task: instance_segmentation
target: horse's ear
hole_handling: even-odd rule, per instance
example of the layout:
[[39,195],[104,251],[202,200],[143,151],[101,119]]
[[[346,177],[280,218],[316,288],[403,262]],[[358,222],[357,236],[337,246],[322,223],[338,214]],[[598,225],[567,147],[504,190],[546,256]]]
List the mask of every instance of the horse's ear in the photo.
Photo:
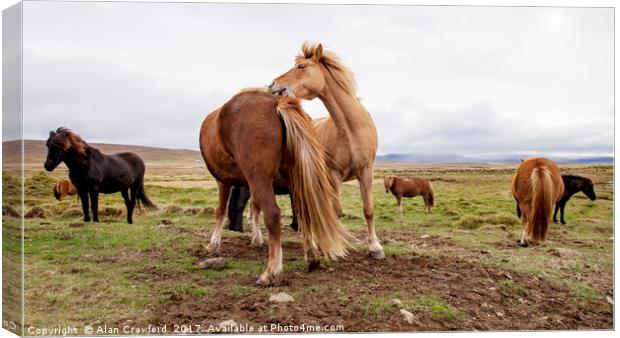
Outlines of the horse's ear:
[[323,47],[321,43],[319,43],[316,47],[314,53],[313,52],[313,57],[314,61],[318,62],[321,60],[323,52]]

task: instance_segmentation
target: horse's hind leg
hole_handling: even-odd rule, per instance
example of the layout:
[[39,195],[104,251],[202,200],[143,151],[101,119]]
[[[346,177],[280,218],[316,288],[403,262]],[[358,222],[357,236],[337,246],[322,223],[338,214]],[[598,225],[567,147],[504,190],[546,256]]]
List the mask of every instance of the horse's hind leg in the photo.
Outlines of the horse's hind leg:
[[371,256],[376,259],[380,259],[385,257],[382,247],[376,235],[374,221],[374,207],[372,197],[372,186],[373,172],[372,167],[368,167],[363,170],[358,178],[363,205],[364,213],[368,227],[368,239],[367,239]]
[[207,246],[207,250],[212,251],[216,251],[219,249],[221,242],[222,223],[226,213],[226,209],[229,196],[230,195],[231,185],[222,183],[217,180],[218,192],[218,206],[216,210],[215,221],[215,226],[214,231],[211,237],[209,245]]
[[252,228],[252,236],[251,245],[255,247],[259,247],[263,245],[263,240],[261,231],[259,218],[260,214],[260,209],[258,205],[254,203],[254,199],[251,204],[251,208]]
[[264,180],[264,182],[256,182],[249,178],[250,187],[253,201],[252,205],[256,207],[255,213],[262,212],[263,214],[264,222],[269,234],[269,256],[267,268],[259,278],[256,283],[262,286],[269,286],[276,282],[282,271],[282,258],[281,237],[280,210],[276,203],[276,199],[271,182]]
[[133,209],[134,205],[131,202],[129,195],[129,189],[124,189],[126,190],[121,190],[121,193],[125,203],[127,211],[127,220],[128,224],[133,224],[132,219]]
[[519,208],[521,212],[521,222],[523,226],[523,229],[521,238],[519,242],[519,246],[525,247],[529,246],[529,214],[531,211],[529,206],[528,206],[522,205],[524,206],[519,206]]

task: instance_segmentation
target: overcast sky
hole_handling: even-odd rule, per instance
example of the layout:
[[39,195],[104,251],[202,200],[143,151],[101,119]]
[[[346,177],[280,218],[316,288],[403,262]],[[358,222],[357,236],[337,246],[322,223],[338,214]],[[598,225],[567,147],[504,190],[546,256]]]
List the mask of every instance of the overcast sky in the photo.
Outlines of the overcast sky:
[[[203,118],[243,87],[264,85],[290,68],[304,40],[319,41],[338,54],[356,75],[362,101],[373,117],[379,131],[379,153],[454,154],[476,156],[516,154],[579,155],[610,155],[613,150],[613,9],[398,6],[253,5],[168,3],[89,3],[25,2],[24,7],[24,138],[45,139],[50,130],[62,125],[76,130],[86,141],[198,149],[198,131]],[[317,99],[303,105],[314,118],[328,114]]]

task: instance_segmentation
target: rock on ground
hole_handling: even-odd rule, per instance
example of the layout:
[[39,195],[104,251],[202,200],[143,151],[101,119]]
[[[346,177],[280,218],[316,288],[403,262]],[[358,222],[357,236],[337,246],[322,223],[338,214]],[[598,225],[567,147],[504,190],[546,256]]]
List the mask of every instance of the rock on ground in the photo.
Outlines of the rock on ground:
[[270,295],[269,301],[275,303],[283,303],[294,302],[294,298],[288,294],[283,292],[280,292],[276,294],[271,296]]
[[220,270],[226,267],[227,265],[227,261],[225,258],[221,257],[216,257],[218,258],[211,258],[206,260],[199,263],[199,267],[202,269],[209,269]]
[[413,324],[415,317],[412,313],[404,309],[400,309],[400,313],[402,314],[405,321],[409,324]]
[[551,254],[562,258],[579,257],[583,256],[583,254],[577,250],[565,248],[555,248],[548,250]]
[[403,308],[403,305],[401,300],[399,299],[391,299],[390,301],[390,305],[394,306],[400,309]]
[[218,325],[222,330],[226,330],[227,331],[238,326],[238,325],[234,320],[230,319],[222,322]]

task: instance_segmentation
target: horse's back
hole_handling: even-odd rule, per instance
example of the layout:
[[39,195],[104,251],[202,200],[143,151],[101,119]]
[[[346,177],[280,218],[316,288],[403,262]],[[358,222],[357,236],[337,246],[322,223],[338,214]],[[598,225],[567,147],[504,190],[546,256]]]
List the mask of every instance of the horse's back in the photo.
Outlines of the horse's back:
[[545,170],[549,172],[554,188],[554,195],[559,199],[563,195],[564,189],[564,183],[560,171],[555,162],[545,158],[537,157],[539,158],[529,158],[521,163],[513,179],[512,186],[512,191],[514,196],[517,200],[525,202],[530,200],[531,196],[531,178],[534,171]]
[[[244,172],[240,167],[246,162],[270,167],[274,172],[279,168],[283,149],[283,127],[277,112],[278,98],[273,95],[259,91],[247,91],[235,95],[219,109],[211,114],[205,119],[201,128],[200,141],[203,158],[210,172],[220,181],[234,183],[247,183]],[[244,170],[248,172],[252,170]]]

